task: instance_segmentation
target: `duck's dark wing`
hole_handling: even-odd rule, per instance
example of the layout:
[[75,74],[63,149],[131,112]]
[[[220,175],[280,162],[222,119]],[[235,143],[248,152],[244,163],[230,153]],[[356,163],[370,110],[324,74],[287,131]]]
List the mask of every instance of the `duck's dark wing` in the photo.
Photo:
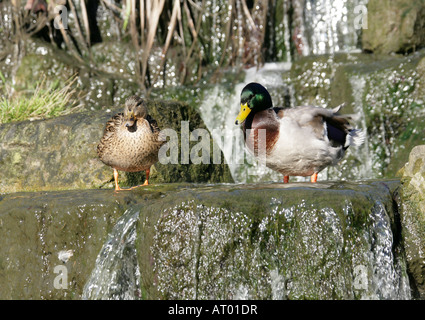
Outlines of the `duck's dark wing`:
[[336,115],[332,117],[324,117],[324,121],[326,122],[327,128],[327,134],[328,138],[331,142],[333,147],[340,146],[345,146],[346,142],[347,136],[352,129],[352,128],[346,117],[340,115]]
[[159,133],[160,131],[160,129],[158,125],[156,120],[154,119],[149,115],[148,116],[147,114],[146,119],[148,122],[153,133]]
[[288,116],[296,120],[300,126],[309,126],[314,132],[318,139],[322,139],[326,134],[332,145],[335,147],[340,146],[346,146],[347,136],[354,129],[350,124],[351,116],[347,115],[340,115],[338,112],[341,107],[336,108],[332,110],[319,107],[305,106],[301,106],[292,109],[280,110],[278,114],[284,112],[285,116]]
[[278,107],[273,107],[273,109],[277,115],[279,119],[283,118],[284,114],[284,109],[286,108]]

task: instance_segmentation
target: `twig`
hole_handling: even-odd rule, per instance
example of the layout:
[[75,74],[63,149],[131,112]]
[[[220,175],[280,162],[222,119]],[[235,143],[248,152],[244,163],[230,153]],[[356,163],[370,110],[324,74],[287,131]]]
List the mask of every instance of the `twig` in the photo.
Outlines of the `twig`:
[[91,45],[90,36],[90,28],[88,18],[87,10],[85,2],[87,0],[80,0],[82,11],[83,20],[86,32],[86,42],[89,47]]
[[142,58],[142,79],[145,79],[146,75],[147,75],[148,61],[155,37],[157,29],[160,16],[162,12],[164,6],[165,0],[147,0],[147,13],[146,18],[147,16],[149,22],[148,24],[149,28],[146,42],[144,46]]
[[[86,43],[81,29],[79,23],[78,17],[73,0],[69,0],[69,4],[72,12],[75,17],[76,21],[76,27],[80,40],[84,45],[86,49],[88,48]],[[83,0],[82,2],[84,2]]]

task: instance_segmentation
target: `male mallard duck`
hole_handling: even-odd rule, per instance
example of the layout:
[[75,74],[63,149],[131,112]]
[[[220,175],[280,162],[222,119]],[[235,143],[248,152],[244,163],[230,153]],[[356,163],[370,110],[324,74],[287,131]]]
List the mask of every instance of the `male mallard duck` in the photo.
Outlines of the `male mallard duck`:
[[137,96],[132,96],[125,101],[124,113],[119,113],[112,117],[106,124],[103,136],[97,148],[98,155],[101,161],[107,165],[112,167],[114,171],[115,190],[122,190],[118,184],[118,170],[128,172],[146,171],[146,182],[142,185],[149,185],[149,179],[150,167],[158,161],[158,152],[161,146],[166,141],[160,141],[158,138],[160,131],[155,120],[148,115],[145,101]]
[[336,165],[343,157],[348,147],[361,145],[365,139],[362,131],[351,127],[349,123],[350,117],[338,114],[341,106],[331,110],[323,108],[310,106],[301,106],[293,108],[273,108],[271,96],[263,86],[257,83],[250,83],[244,87],[241,93],[241,110],[236,119],[236,124],[242,124],[246,146],[256,157],[265,160],[266,166],[284,175],[284,183],[289,182],[289,176],[311,176],[311,182],[316,182],[318,173],[329,165]]

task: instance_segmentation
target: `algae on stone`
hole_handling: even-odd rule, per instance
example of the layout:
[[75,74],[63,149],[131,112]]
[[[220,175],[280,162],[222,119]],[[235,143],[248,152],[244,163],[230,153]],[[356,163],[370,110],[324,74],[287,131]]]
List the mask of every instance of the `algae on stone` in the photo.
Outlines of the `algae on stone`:
[[[126,203],[124,195],[115,194],[112,198],[110,191],[103,191],[87,190],[83,192],[77,191],[60,192],[16,193],[3,196],[0,202],[0,230],[2,237],[0,249],[0,280],[1,286],[0,299],[79,299],[85,282],[88,278],[98,252],[106,236],[122,213]],[[55,278],[61,274],[55,271],[57,266],[64,266],[67,271],[67,282],[55,287]],[[59,252],[69,250],[73,253],[71,258],[65,262],[59,259]]]

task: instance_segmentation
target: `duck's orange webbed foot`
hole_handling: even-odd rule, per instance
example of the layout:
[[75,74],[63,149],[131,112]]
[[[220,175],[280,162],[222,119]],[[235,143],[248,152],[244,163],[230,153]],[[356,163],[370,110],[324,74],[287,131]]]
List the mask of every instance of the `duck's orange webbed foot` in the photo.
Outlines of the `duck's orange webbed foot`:
[[143,184],[136,186],[134,186],[126,190],[131,190],[136,188],[149,185],[148,181],[146,180]]
[[146,170],[146,178],[145,182],[141,185],[135,186],[131,188],[130,189],[130,190],[133,189],[140,187],[149,185],[149,180],[148,182],[150,171],[151,170]]
[[123,191],[127,191],[133,189],[131,188],[124,189],[119,186],[118,181],[119,174],[117,170],[116,169],[112,169],[114,170],[114,174],[115,188],[114,192]]
[[285,183],[289,183],[289,176],[284,176],[283,181]]
[[132,189],[130,188],[124,189],[119,187],[117,188],[115,188],[114,192],[123,191],[127,191]]
[[150,171],[151,170],[146,170],[146,178],[145,182],[141,185],[136,186],[124,189],[119,187],[118,182],[118,172],[115,168],[114,170],[115,188],[115,192],[120,191],[127,191],[132,190],[136,188],[149,185],[149,180],[148,182]]
[[317,182],[318,174],[319,173],[314,173],[311,177],[311,183],[316,183]]

